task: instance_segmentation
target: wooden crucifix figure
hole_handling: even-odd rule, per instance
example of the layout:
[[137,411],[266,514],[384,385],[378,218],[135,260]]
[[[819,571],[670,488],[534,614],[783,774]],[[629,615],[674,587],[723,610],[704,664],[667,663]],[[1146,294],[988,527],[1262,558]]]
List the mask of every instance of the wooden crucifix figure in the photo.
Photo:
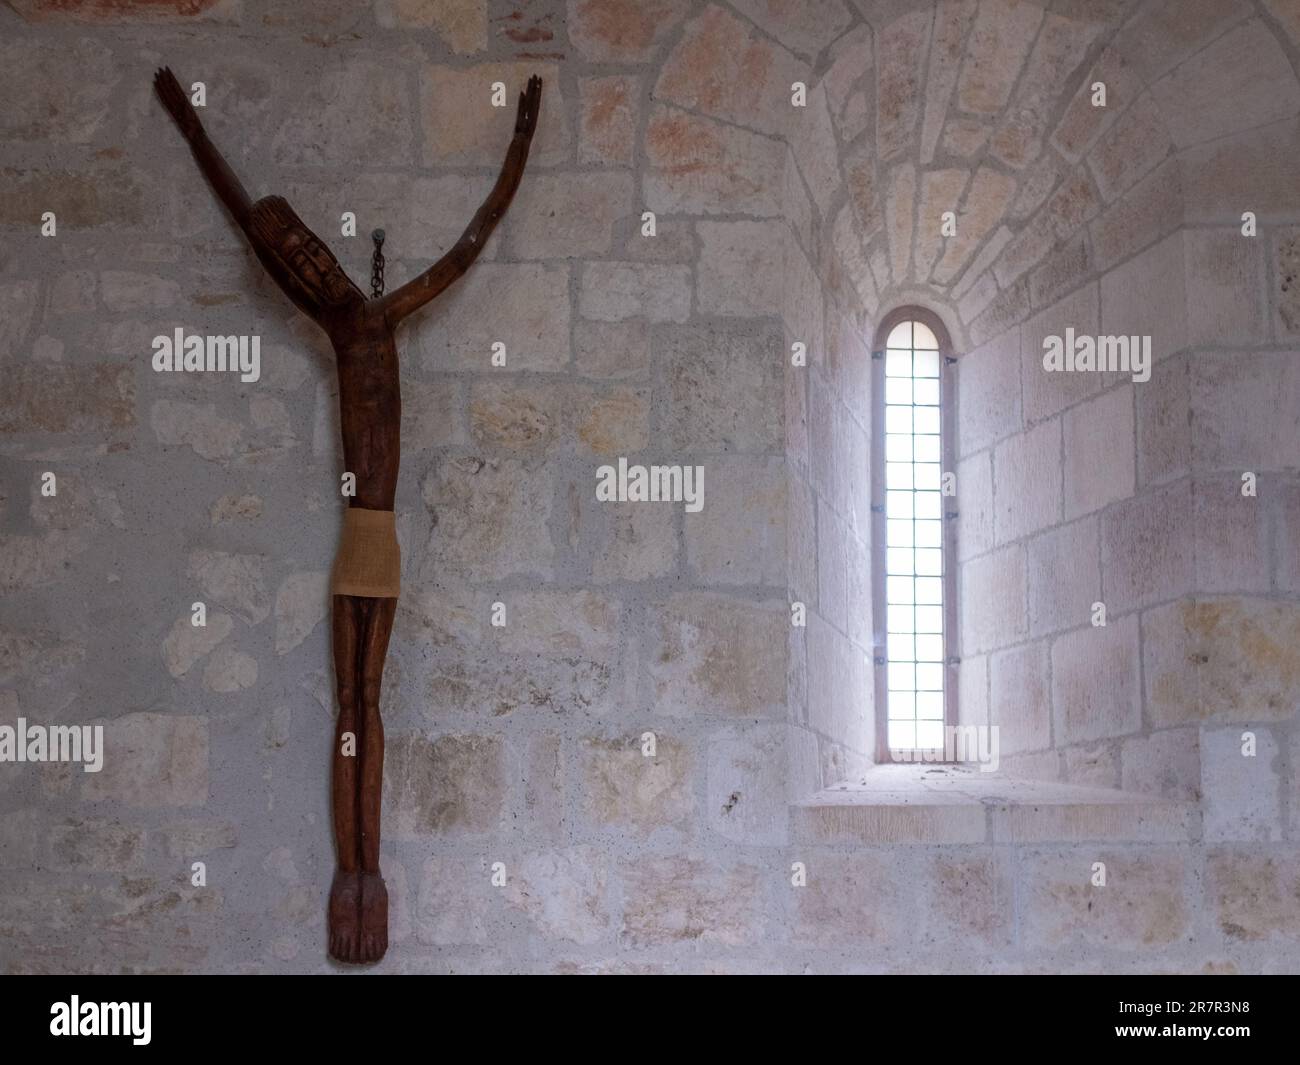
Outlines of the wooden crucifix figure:
[[367,300],[318,236],[306,226],[283,198],[272,196],[253,201],[205,131],[191,103],[169,68],[155,73],[155,92],[179,127],[212,190],[242,230],[263,266],[289,299],[327,333],[336,354],[345,469],[355,475],[356,489],[345,513],[343,536],[332,574],[332,643],[339,707],[333,757],[332,810],[338,863],[328,903],[328,951],[338,961],[360,963],[378,961],[387,950],[387,895],[379,864],[381,800],[384,742],[379,703],[382,673],[399,591],[400,561],[393,511],[399,464],[400,392],[395,330],[402,320],[435,298],[469,269],[507,209],[521,180],[537,122],[542,82],[533,76],[519,98],[513,137],[494,187],[451,249],[423,273],[386,296]]

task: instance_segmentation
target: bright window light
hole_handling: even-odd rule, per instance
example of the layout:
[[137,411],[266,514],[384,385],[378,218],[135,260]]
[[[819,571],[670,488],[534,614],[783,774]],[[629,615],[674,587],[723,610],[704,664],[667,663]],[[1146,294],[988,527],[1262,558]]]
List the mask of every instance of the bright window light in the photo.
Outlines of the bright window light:
[[945,569],[941,483],[940,351],[934,332],[920,322],[905,321],[890,331],[886,342],[884,413],[886,550],[887,691],[888,703],[887,744],[892,749],[936,749],[944,747],[944,583]]

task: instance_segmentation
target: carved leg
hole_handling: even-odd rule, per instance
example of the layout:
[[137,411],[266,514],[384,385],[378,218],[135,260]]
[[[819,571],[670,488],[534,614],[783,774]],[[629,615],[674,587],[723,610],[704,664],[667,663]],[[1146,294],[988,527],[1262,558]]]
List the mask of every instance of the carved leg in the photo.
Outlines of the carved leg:
[[[331,956],[343,962],[357,962],[360,953],[361,855],[358,793],[360,741],[359,699],[361,687],[358,677],[364,600],[338,595],[332,597],[333,650],[337,694],[339,706],[332,758],[332,810],[336,847],[337,868],[331,890],[328,911],[328,949]],[[353,757],[343,754],[345,732],[355,736]]]
[[360,676],[361,682],[360,815],[361,841],[361,904],[360,961],[371,962],[379,960],[387,950],[388,899],[379,864],[384,745],[384,736],[379,705],[383,670],[397,603],[395,598],[368,599],[367,621],[362,639]]

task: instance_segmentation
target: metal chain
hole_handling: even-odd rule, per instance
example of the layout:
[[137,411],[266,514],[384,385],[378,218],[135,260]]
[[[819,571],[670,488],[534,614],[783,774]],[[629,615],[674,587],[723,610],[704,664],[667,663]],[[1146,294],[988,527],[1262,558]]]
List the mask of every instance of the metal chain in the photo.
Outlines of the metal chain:
[[383,295],[385,282],[384,277],[385,260],[383,255],[382,248],[385,238],[385,233],[383,229],[375,229],[372,233],[372,239],[374,243],[374,249],[372,255],[372,269],[371,280],[372,298],[377,298]]

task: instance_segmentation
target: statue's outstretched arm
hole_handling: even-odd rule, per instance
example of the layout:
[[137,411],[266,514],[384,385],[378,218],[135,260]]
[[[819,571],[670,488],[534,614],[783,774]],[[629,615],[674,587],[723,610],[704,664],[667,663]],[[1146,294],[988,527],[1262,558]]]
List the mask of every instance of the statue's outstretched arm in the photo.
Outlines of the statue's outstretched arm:
[[[208,137],[188,97],[168,67],[156,71],[154,82],[156,93],[188,142],[199,168],[217,196],[240,227],[267,272],[290,300],[318,323],[331,294],[325,290],[325,275],[337,273],[333,294],[337,298],[339,289],[353,289],[358,301],[364,298],[323,243],[302,223],[283,200],[277,197],[268,197],[254,205],[242,184],[221,153]],[[268,219],[270,229],[277,235],[287,237],[296,234],[298,248],[303,248],[308,259],[314,259],[314,273],[309,277],[297,275],[283,259],[284,249],[268,242]],[[262,222],[260,237],[258,231],[259,216]]]
[[519,99],[515,131],[497,180],[492,190],[452,248],[426,271],[386,296],[383,301],[386,318],[392,326],[436,297],[464,273],[477,257],[497,224],[504,215],[517,189],[525,167],[538,116],[542,84],[541,79],[533,75]]
[[246,229],[251,202],[247,192],[222,155],[209,139],[188,97],[169,68],[164,67],[156,72],[154,80],[155,91],[163,105],[173,118],[189,144],[200,169],[215,193],[241,227]]

